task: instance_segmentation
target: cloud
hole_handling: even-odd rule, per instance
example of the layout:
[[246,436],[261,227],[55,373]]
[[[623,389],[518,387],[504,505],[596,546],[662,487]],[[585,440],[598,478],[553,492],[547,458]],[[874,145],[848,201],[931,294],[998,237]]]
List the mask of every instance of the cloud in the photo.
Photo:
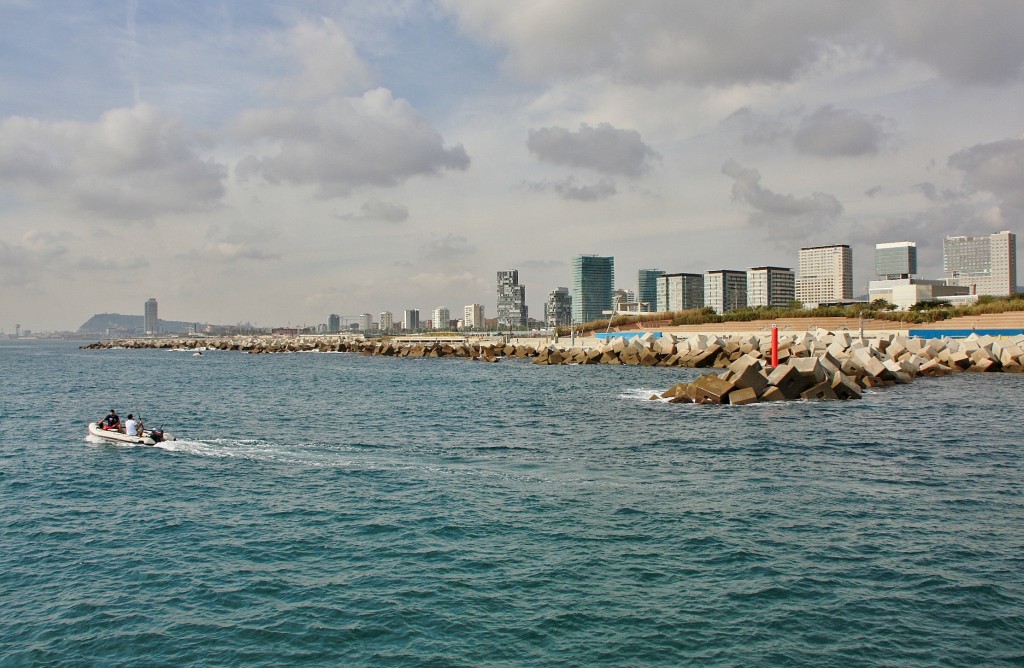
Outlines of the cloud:
[[268,86],[269,91],[280,98],[290,100],[299,99],[306,100],[326,98],[365,84],[368,79],[368,69],[357,53],[346,33],[330,18],[322,18],[317,22],[305,20],[298,23],[278,42],[272,45],[276,50],[283,51],[299,62],[303,71],[297,76],[283,80]]
[[552,190],[565,200],[590,202],[603,200],[615,195],[617,191],[614,181],[603,178],[593,184],[580,184],[576,177],[570,176],[560,181],[549,181],[529,182],[525,185],[533,191],[540,192]]
[[807,116],[797,111],[786,111],[773,116],[759,114],[748,107],[742,108],[725,119],[722,125],[739,127],[742,132],[742,142],[749,145],[763,144],[777,146],[790,143],[798,153],[822,157],[852,157],[879,153],[885,148],[891,134],[889,129],[894,123],[879,115],[870,116],[850,109],[837,108],[831,105],[823,105]]
[[964,3],[958,0],[937,0],[928,4],[925,12],[919,4],[898,2],[884,3],[879,12],[873,12],[867,27],[876,30],[888,52],[928,64],[947,80],[968,84],[993,84],[1019,79],[1024,65],[1024,42],[1020,38],[1020,27],[1024,22],[1024,4],[1013,0],[993,0]]
[[544,82],[596,74],[625,83],[654,86],[674,81],[699,86],[789,82],[814,65],[829,65],[839,50],[879,60],[896,57],[924,63],[948,80],[987,84],[1019,78],[1024,60],[1024,42],[1017,34],[1024,21],[1024,4],[1010,0],[979,1],[941,0],[928,4],[926,12],[918,3],[830,2],[808,3],[794,0],[765,3],[711,3],[700,0],[647,0],[639,5],[608,0],[567,0],[557,3],[483,3],[472,0],[443,0],[443,5],[454,13],[462,30],[479,41],[505,50],[505,68],[526,80]]
[[450,262],[462,260],[476,252],[476,248],[463,236],[448,234],[445,238],[433,240],[428,245],[424,257],[429,261]]
[[793,137],[793,144],[798,152],[822,157],[857,156],[877,153],[881,150],[888,135],[885,129],[886,121],[882,116],[868,116],[852,110],[835,108],[831,105],[823,105],[802,120]]
[[0,122],[0,187],[9,188],[21,197],[42,203],[56,202],[71,208],[115,220],[149,219],[160,214],[205,211],[216,205],[224,194],[224,167],[214,162],[200,158],[180,121],[162,115],[156,108],[146,104],[139,104],[106,112],[97,123],[68,122],[48,123],[33,118],[11,117]]
[[374,221],[396,223],[406,221],[409,216],[409,210],[407,206],[387,202],[374,198],[363,203],[359,213],[351,213],[340,215],[340,219],[356,221]]
[[979,144],[962,150],[952,155],[948,161],[949,166],[962,172],[964,186],[970,193],[987,192],[995,196],[1001,203],[1004,218],[1018,220],[1024,211],[1024,139],[1007,139],[991,143]]
[[521,262],[516,265],[520,268],[537,269],[541,270],[562,269],[567,266],[567,262],[564,260],[526,260]]
[[276,147],[264,155],[251,154],[239,162],[235,171],[243,179],[259,176],[274,184],[313,185],[321,197],[345,196],[357,188],[368,186],[387,187],[395,186],[414,176],[436,175],[446,170],[466,170],[471,160],[462,146],[445,147],[441,136],[405,100],[394,98],[388,89],[378,88],[357,97],[335,97],[317,106],[245,111],[234,123],[231,130],[236,137],[260,147],[270,143]]
[[963,195],[953,190],[946,188],[941,189],[933,183],[927,182],[922,182],[912,186],[911,189],[923,195],[929,201],[938,203],[954,201]]
[[27,287],[36,282],[41,276],[53,274],[55,268],[63,265],[70,252],[58,235],[39,231],[31,231],[24,234],[18,241],[11,243],[0,240],[0,280],[5,288]]
[[253,261],[258,262],[282,260],[282,254],[267,249],[280,235],[278,230],[270,227],[254,225],[246,222],[235,222],[224,228],[213,224],[207,231],[203,245],[184,254],[180,258],[193,260],[197,259],[220,264],[229,264],[242,261]]
[[551,127],[530,130],[527,141],[528,150],[543,162],[564,166],[588,168],[605,174],[638,177],[648,172],[651,167],[650,161],[661,157],[642,141],[640,133],[634,130],[618,129],[607,123],[601,123],[596,128],[583,123],[575,133],[565,128]]
[[732,159],[723,164],[722,173],[734,179],[732,194],[734,200],[748,205],[754,209],[748,218],[752,224],[773,227],[773,237],[781,239],[805,238],[808,233],[819,231],[827,231],[827,227],[836,221],[843,212],[843,206],[836,197],[825,193],[814,193],[810,196],[802,198],[773,192],[761,185],[761,175],[756,169],[744,168]]

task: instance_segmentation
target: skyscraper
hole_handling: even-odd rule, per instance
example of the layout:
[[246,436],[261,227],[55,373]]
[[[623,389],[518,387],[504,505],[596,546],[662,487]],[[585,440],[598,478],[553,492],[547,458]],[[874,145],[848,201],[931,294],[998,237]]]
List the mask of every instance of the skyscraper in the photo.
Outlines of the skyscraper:
[[371,331],[373,323],[372,314],[364,313],[359,316],[359,329],[365,333]]
[[712,270],[704,273],[704,305],[712,308],[715,313],[721,314],[747,306],[747,275],[745,271],[727,270]]
[[144,330],[147,335],[154,335],[159,333],[158,304],[156,298],[150,298],[145,302],[144,309]]
[[792,269],[777,267],[766,266],[747,269],[746,289],[747,293],[747,305],[753,307],[763,306],[780,307],[787,307],[795,298],[795,275]]
[[891,280],[905,278],[917,273],[917,250],[915,242],[904,241],[875,244],[875,273],[881,280]]
[[420,326],[419,321],[419,313],[418,309],[408,309],[404,311],[403,325],[403,329],[407,331],[413,331],[418,330]]
[[327,326],[327,331],[330,333],[336,333],[340,332],[340,316],[337,314],[329,314]]
[[463,327],[466,329],[478,330],[483,330],[485,326],[484,306],[479,304],[471,304],[464,307]]
[[796,284],[796,298],[806,307],[812,308],[821,304],[834,303],[852,299],[853,293],[852,252],[850,246],[844,244],[814,247],[807,247],[799,249],[799,277]]
[[385,332],[392,331],[394,328],[394,317],[391,311],[384,311],[380,313],[379,320],[379,326],[381,330]]
[[436,330],[447,330],[450,326],[450,310],[444,306],[436,307],[432,312],[432,327]]
[[525,286],[518,284],[518,270],[497,271],[497,319],[499,328],[527,327],[528,323],[528,313],[525,301]]
[[[641,304],[641,309],[653,311],[657,309],[657,278],[665,274],[664,271],[657,269],[640,269],[638,272],[638,289],[636,297]],[[649,306],[643,306],[643,304],[649,304]]]
[[704,307],[704,278],[702,274],[684,273],[658,275],[656,282],[657,291],[656,300],[656,311],[661,312],[679,311],[700,308]]
[[614,278],[614,258],[609,256],[581,255],[573,258],[573,321],[579,323],[589,322],[605,317],[602,311],[611,310]]
[[570,326],[573,320],[572,298],[567,287],[559,287],[549,293],[548,299],[545,305],[545,323],[547,327]]
[[949,284],[972,287],[977,295],[1007,296],[1016,292],[1016,235],[1006,230],[992,235],[945,237],[943,247],[943,264]]

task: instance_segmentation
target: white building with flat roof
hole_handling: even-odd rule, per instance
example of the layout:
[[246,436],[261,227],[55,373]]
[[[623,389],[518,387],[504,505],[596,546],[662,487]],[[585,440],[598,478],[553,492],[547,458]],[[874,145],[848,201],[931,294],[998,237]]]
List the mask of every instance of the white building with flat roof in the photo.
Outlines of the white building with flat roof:
[[[904,278],[869,281],[869,300],[883,299],[891,304],[898,310],[908,310],[917,303],[929,301],[953,301],[955,297],[961,304],[971,299],[971,289],[966,286],[950,285],[944,280],[934,280],[909,277]],[[973,300],[977,300],[977,295],[973,295]]]
[[450,321],[451,319],[449,307],[441,306],[432,310],[432,328],[436,330],[446,330],[450,328]]
[[661,274],[655,278],[656,287],[656,311],[661,312],[670,312],[702,308],[704,304],[704,278],[703,274],[685,273]]
[[747,306],[756,307],[764,306],[777,307],[787,307],[795,298],[795,274],[792,269],[779,267],[766,266],[762,267],[747,268],[746,276]]
[[464,305],[463,328],[475,330],[479,331],[485,328],[484,306],[479,304]]
[[1017,282],[1016,235],[1008,230],[990,235],[945,237],[943,245],[943,266],[950,284],[970,287],[977,295],[1007,296],[1015,293]]
[[747,306],[747,275],[745,271],[731,270],[713,270],[704,273],[704,305],[713,309],[715,313],[721,314]]
[[801,248],[799,252],[799,276],[796,282],[796,299],[809,309],[822,304],[829,304],[852,300],[853,296],[853,270],[852,251],[849,245],[836,245]]

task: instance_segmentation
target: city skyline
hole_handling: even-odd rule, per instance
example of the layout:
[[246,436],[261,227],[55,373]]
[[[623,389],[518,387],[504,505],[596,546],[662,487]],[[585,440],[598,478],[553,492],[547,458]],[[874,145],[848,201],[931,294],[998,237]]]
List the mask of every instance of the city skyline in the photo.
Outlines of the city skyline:
[[1024,205],[1024,132],[1018,110],[1024,100],[1024,48],[1016,34],[1024,6],[1001,2],[904,3],[774,3],[753,14],[741,4],[692,2],[596,3],[483,3],[446,0],[433,3],[272,3],[164,4],[83,2],[59,10],[31,3],[0,3],[0,82],[7,93],[0,102],[0,323],[39,331],[72,329],[99,312],[134,313],[153,294],[168,318],[224,324],[323,323],[329,314],[364,314],[482,303],[491,313],[495,270],[518,268],[530,313],[542,314],[549,292],[572,281],[571,259],[582,252],[612,257],[627,290],[641,269],[657,267],[670,274],[720,267],[797,266],[798,247],[847,243],[853,250],[854,295],[864,294],[873,273],[874,244],[909,239],[918,242],[918,275],[941,278],[943,237],[1018,232]]

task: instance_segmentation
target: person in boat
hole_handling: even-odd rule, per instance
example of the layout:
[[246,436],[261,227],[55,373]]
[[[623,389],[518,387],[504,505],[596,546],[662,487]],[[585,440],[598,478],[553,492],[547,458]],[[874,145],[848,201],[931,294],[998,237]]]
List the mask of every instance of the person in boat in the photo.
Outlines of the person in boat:
[[139,436],[141,431],[141,422],[134,418],[133,414],[128,414],[127,418],[124,424],[124,433],[128,436]]
[[114,409],[110,409],[110,412],[100,423],[101,428],[105,430],[120,430],[121,422],[119,417]]

